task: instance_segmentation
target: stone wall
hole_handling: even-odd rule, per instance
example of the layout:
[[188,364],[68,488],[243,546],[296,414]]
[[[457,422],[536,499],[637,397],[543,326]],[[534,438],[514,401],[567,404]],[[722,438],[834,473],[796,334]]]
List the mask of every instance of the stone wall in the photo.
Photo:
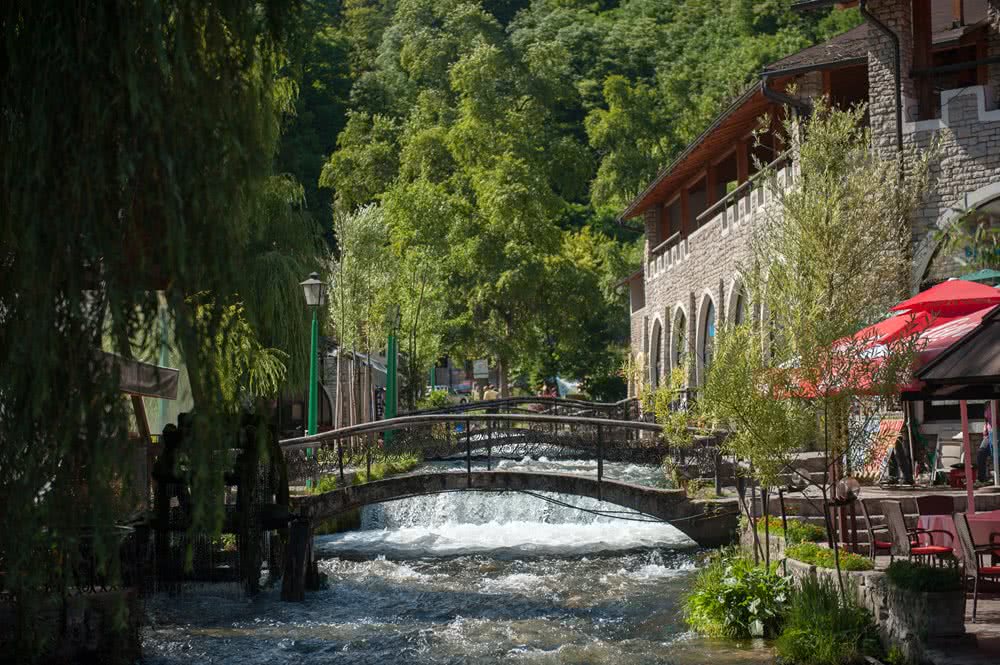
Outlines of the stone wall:
[[[704,343],[705,321],[710,302],[715,309],[716,325],[733,320],[735,304],[742,287],[740,269],[750,257],[752,235],[777,205],[770,188],[762,184],[737,197],[694,232],[657,254],[649,252],[655,246],[647,235],[644,269],[645,307],[631,314],[631,339],[633,354],[644,363],[644,380],[650,382],[657,343],[663,360],[660,372],[661,381],[668,376],[678,349],[680,320],[684,320],[684,354],[688,360],[688,385],[695,386],[702,384],[704,371],[700,356]],[[777,172],[777,184],[781,187],[794,176],[790,167]]]
[[[916,82],[910,75],[913,63],[913,46],[911,4],[888,0],[870,0],[869,10],[899,37],[903,112],[903,148],[909,164],[916,152],[936,145],[937,157],[932,168],[932,184],[926,199],[911,220],[913,264],[911,287],[915,293],[922,282],[954,275],[958,267],[954,257],[937,256],[939,229],[946,228],[966,210],[1000,197],[1000,110],[997,106],[1000,89],[1000,63],[988,65],[989,85],[942,91],[940,119],[916,121]],[[632,353],[642,353],[648,382],[656,339],[650,338],[657,320],[661,326],[662,377],[670,370],[680,312],[685,316],[690,385],[699,385],[703,371],[695,352],[700,349],[706,306],[710,300],[720,321],[726,321],[734,293],[738,292],[740,263],[748,257],[751,232],[761,212],[761,202],[747,200],[709,222],[664,251],[652,256],[651,251],[665,239],[657,237],[659,208],[654,207],[643,214],[647,233],[644,266],[645,308],[632,314]],[[885,157],[896,157],[895,52],[891,38],[874,28],[868,54],[869,108],[873,144]],[[989,0],[989,55],[1000,55],[1000,0]],[[821,76],[815,72],[798,78],[799,95],[821,91]]]
[[[1000,64],[990,64],[988,71],[990,85],[942,91],[940,119],[917,121],[916,80],[909,75],[913,65],[913,41],[911,4],[888,0],[871,0],[869,10],[899,37],[903,112],[903,149],[910,161],[917,150],[926,150],[935,142],[939,153],[932,169],[932,185],[926,200],[911,220],[914,263],[911,287],[916,290],[925,279],[941,279],[953,275],[958,266],[951,257],[942,257],[931,265],[937,245],[935,230],[947,226],[962,211],[1000,195],[1000,111],[996,110],[1000,81]],[[873,30],[868,60],[869,88],[869,109],[873,141],[885,156],[896,156],[895,58],[892,40],[878,30]],[[990,26],[988,53],[992,55],[1000,53],[1000,1],[990,0],[989,16]]]
[[[859,604],[871,612],[879,629],[880,639],[887,650],[894,646],[903,652],[910,662],[923,662],[928,642],[940,638],[958,637],[965,633],[964,618],[964,593],[960,591],[944,593],[916,593],[900,589],[890,584],[884,571],[842,571],[845,588],[856,598]],[[824,579],[837,586],[836,570],[816,567],[793,559],[785,559],[784,563],[787,573],[798,582],[810,577]]]

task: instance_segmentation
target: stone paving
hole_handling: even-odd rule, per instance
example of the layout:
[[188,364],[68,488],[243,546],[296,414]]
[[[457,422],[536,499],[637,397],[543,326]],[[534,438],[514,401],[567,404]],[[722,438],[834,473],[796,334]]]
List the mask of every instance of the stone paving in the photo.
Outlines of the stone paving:
[[1000,593],[992,593],[985,596],[981,595],[978,604],[977,623],[971,623],[972,600],[968,598],[966,616],[967,637],[933,645],[926,653],[929,659],[936,665],[997,665],[1000,661]]

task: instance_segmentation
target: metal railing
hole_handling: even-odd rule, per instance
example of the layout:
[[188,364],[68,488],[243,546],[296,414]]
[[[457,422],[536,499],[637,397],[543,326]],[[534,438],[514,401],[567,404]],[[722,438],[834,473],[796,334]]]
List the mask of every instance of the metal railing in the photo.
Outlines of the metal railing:
[[603,417],[530,413],[423,413],[346,427],[313,435],[280,441],[291,484],[304,484],[304,480],[337,473],[343,482],[348,474],[364,470],[370,479],[372,464],[409,455],[424,461],[465,461],[467,472],[471,473],[473,460],[484,463],[491,471],[495,461],[545,457],[596,460],[598,480],[603,477],[605,461],[660,465],[666,456],[673,455],[682,460],[706,459],[714,460],[719,456],[708,451],[717,449],[717,435],[697,432],[695,445],[681,450],[663,438],[663,425],[639,420],[621,420]]
[[471,401],[461,404],[450,405],[443,407],[410,411],[403,415],[462,413],[473,411],[486,410],[495,413],[511,413],[588,416],[609,418],[628,421],[638,419],[639,413],[638,400],[633,397],[611,403],[551,397],[529,396],[527,397],[514,397],[483,401]]

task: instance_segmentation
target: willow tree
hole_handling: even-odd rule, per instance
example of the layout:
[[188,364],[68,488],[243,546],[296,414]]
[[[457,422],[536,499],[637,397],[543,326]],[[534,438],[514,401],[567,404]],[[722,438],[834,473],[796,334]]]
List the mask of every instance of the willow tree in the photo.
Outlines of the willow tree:
[[[106,527],[128,510],[122,489],[130,477],[129,417],[119,389],[120,368],[98,353],[102,348],[126,357],[149,345],[158,333],[162,301],[175,325],[196,400],[199,445],[190,448],[195,527],[210,531],[221,523],[221,507],[216,500],[223,481],[215,452],[229,443],[230,406],[223,401],[227,381],[247,379],[243,369],[227,367],[232,352],[211,341],[242,333],[265,344],[243,348],[260,351],[287,341],[259,304],[276,298],[269,288],[298,291],[265,255],[268,191],[282,111],[288,108],[293,86],[279,77],[289,3],[264,0],[166,0],[81,3],[68,12],[63,2],[14,1],[0,5],[4,73],[0,112],[0,346],[4,351],[4,370],[0,375],[0,563],[0,585],[14,596],[19,609],[18,650],[28,659],[40,650],[40,635],[31,616],[41,588],[69,586],[81,539],[91,539],[102,567],[112,560],[117,540]],[[276,378],[275,354],[267,354],[257,376]],[[270,287],[249,280],[250,271],[272,270]],[[294,251],[297,262],[309,252]]]
[[775,484],[780,471],[794,471],[793,453],[809,440],[824,453],[826,464],[823,479],[818,483],[824,502],[831,497],[831,467],[865,444],[866,429],[852,413],[869,412],[892,402],[909,374],[915,343],[912,338],[878,345],[876,335],[857,335],[860,330],[884,318],[890,307],[906,295],[909,271],[909,219],[925,191],[931,152],[909,155],[905,161],[877,154],[863,120],[865,109],[837,110],[820,101],[809,118],[790,117],[783,130],[798,172],[790,182],[779,182],[774,173],[763,174],[774,200],[754,230],[750,262],[743,268],[750,297],[762,314],[754,327],[720,331],[719,353],[709,373],[702,408],[734,433],[728,444],[732,451],[751,462],[762,483]]

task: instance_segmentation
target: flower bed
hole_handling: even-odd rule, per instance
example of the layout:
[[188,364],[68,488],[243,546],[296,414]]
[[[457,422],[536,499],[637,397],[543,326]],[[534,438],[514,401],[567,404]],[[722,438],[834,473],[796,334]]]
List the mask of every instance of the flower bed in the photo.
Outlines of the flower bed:
[[[823,568],[836,568],[833,550],[814,543],[799,543],[786,548],[785,555],[790,558]],[[853,553],[841,550],[839,556],[841,569],[847,571],[866,571],[871,570],[875,567],[869,558]]]
[[[787,545],[805,542],[820,542],[826,539],[825,530],[818,525],[794,519],[787,519]],[[767,517],[769,536],[783,536],[784,532],[781,517]],[[765,518],[759,517],[756,524],[757,532],[760,536],[765,536]]]

